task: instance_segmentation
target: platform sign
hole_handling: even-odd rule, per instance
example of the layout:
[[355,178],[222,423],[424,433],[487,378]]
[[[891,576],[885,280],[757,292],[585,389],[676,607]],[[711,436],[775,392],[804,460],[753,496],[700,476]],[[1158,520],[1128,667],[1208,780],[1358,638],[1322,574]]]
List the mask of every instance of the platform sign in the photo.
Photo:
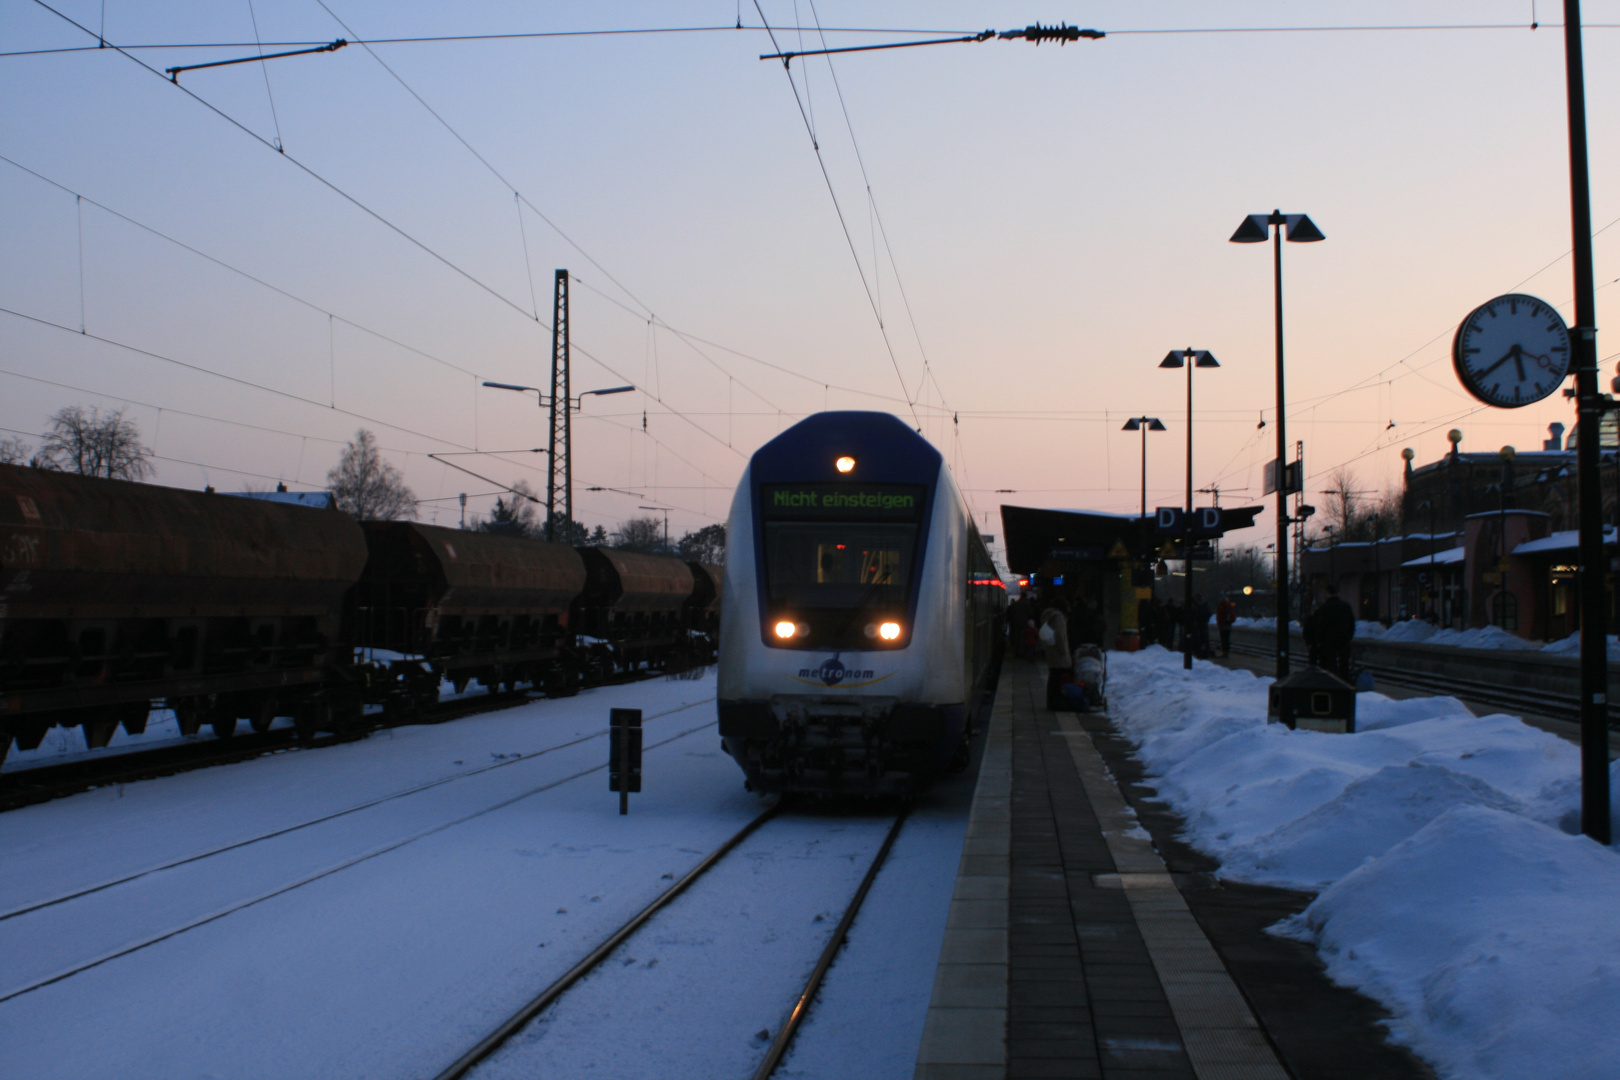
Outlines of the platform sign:
[[620,815],[628,814],[628,794],[641,792],[642,744],[642,714],[640,709],[613,708],[610,713],[610,736],[609,790],[620,794]]
[[1189,530],[1186,510],[1179,507],[1159,507],[1156,511],[1156,531],[1158,535],[1178,537],[1188,530],[1194,538],[1213,538],[1223,535],[1221,512],[1218,507],[1203,507],[1193,510]]
[[[1287,464],[1285,472],[1286,494],[1303,492],[1303,459]],[[1263,495],[1270,495],[1278,490],[1278,460],[1274,459],[1264,464],[1263,475]]]

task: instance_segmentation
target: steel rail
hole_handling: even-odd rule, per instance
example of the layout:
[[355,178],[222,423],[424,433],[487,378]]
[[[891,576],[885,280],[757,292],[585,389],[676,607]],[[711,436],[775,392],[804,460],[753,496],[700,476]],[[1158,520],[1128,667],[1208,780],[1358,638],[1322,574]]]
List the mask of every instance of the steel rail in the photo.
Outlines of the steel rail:
[[660,910],[676,898],[765,823],[778,814],[782,806],[780,800],[751,821],[629,921],[603,941],[565,974],[528,1002],[487,1036],[448,1067],[435,1075],[434,1080],[458,1080],[493,1053],[576,983],[593,970]]
[[[605,762],[549,782],[475,811],[370,849],[310,873],[293,881],[204,914],[180,925],[154,933],[20,986],[0,992],[0,1004],[48,986],[232,915],[406,846],[502,809],[534,796],[607,769],[609,765]],[[714,726],[713,720],[666,738],[645,748],[654,749]]]
[[[492,771],[535,762],[550,754],[608,736],[610,729],[603,728],[543,748],[427,781],[253,836],[187,855],[64,893],[32,901],[18,907],[0,911],[0,922],[128,883],[155,874],[284,836],[393,801],[422,793],[447,784],[473,778]],[[713,703],[714,697],[648,715],[644,720],[651,721]]]
[[823,979],[846,940],[849,931],[878,873],[885,861],[910,811],[909,804],[897,817],[818,961],[797,1001],[773,1041],[764,1059],[754,1074],[754,1080],[767,1080],[777,1067],[789,1047],[821,986]]

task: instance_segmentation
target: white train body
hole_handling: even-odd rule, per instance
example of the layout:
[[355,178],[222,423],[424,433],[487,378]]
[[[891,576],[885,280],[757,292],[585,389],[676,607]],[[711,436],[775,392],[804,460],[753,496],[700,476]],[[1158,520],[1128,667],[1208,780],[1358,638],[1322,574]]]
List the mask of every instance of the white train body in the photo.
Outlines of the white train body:
[[963,762],[975,717],[993,690],[999,663],[1005,589],[941,456],[922,438],[887,413],[841,412],[813,415],[759,449],[742,477],[729,515],[719,654],[719,710],[722,739],[757,791],[909,793]]

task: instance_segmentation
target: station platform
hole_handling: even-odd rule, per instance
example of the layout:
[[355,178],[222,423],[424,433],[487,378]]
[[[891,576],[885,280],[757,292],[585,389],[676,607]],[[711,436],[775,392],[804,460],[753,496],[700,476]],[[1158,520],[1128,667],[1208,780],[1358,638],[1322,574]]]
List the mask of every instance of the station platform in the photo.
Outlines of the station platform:
[[1310,947],[1266,934],[1264,928],[1306,907],[1310,894],[1222,882],[1215,863],[1177,840],[1180,821],[1155,799],[1126,743],[1104,714],[1053,713],[1044,707],[1045,669],[1026,662],[1008,663],[985,744],[964,848],[914,1076],[918,1080],[989,1080],[1051,1077],[1135,1080],[1270,1080],[1274,1078],[1430,1078],[1433,1072],[1405,1050],[1385,1042],[1378,1005],[1329,982]]

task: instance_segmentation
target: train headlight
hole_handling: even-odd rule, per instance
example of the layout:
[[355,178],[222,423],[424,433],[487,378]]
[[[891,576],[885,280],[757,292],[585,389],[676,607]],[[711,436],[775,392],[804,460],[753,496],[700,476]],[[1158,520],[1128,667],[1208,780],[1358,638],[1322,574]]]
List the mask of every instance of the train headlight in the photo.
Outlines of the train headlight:
[[783,620],[777,622],[774,626],[775,635],[780,639],[786,640],[794,637],[797,631],[797,625],[791,621]]
[[900,637],[901,631],[900,623],[889,621],[885,621],[880,624],[878,628],[878,633],[879,637],[886,641],[895,641]]
[[835,460],[836,469],[842,474],[847,474],[853,471],[856,464],[855,458],[848,456],[841,456]]

